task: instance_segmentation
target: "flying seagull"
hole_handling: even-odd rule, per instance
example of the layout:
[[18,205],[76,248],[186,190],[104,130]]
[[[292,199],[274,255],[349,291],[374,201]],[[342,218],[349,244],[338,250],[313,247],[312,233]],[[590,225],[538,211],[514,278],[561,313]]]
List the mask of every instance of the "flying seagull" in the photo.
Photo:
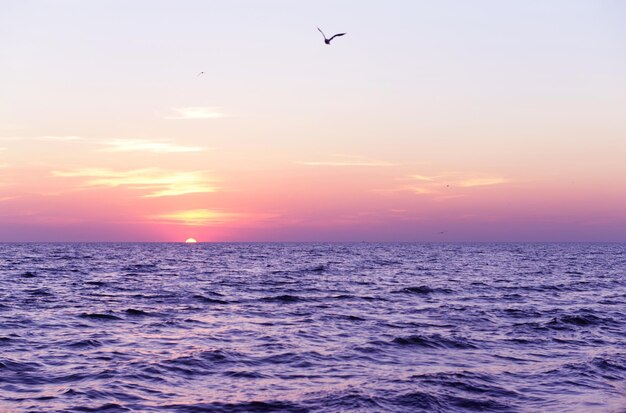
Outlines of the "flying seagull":
[[329,38],[326,38],[326,37],[323,31],[318,27],[317,26],[318,31],[323,35],[325,44],[330,45],[330,42],[336,37],[343,36],[347,33],[340,33],[336,34]]
[[204,74],[204,72],[199,72],[197,76],[198,77]]

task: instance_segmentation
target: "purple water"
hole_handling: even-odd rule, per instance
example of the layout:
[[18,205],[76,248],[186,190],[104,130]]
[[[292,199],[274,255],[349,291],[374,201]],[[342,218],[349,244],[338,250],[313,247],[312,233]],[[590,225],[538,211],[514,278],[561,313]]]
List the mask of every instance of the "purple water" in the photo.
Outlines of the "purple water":
[[31,412],[254,412],[626,412],[626,244],[352,244],[0,244],[0,411]]

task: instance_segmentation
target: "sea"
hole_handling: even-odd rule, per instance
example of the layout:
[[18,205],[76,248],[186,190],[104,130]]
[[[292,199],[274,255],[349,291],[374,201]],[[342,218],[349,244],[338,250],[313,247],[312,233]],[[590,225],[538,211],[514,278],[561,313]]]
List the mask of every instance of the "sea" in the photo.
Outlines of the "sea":
[[180,243],[0,243],[0,412],[558,412],[626,412],[626,244],[553,243]]

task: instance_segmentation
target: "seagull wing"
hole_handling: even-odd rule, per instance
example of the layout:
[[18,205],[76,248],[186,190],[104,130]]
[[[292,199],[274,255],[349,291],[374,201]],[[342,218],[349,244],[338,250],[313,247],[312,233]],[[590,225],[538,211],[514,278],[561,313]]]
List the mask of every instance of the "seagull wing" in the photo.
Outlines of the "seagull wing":
[[329,42],[333,40],[336,36],[337,37],[343,36],[348,33],[338,33],[340,34],[336,34],[332,36],[329,40]]
[[317,30],[323,35],[324,39],[326,39],[326,37],[324,33],[320,28],[316,26]]

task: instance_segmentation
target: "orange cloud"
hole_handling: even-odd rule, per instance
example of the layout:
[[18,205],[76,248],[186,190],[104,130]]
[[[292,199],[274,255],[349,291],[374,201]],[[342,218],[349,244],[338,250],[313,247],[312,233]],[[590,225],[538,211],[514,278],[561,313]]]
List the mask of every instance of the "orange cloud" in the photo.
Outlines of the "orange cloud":
[[488,186],[502,184],[508,182],[504,178],[496,177],[487,177],[485,178],[474,178],[460,181],[458,185],[462,187],[469,187]]
[[103,142],[101,143],[109,147],[105,149],[105,151],[120,152],[132,152],[139,151],[161,153],[174,153],[195,152],[199,152],[207,150],[207,148],[196,146],[188,146],[180,145],[166,141],[149,141],[133,139],[117,139]]
[[413,187],[409,189],[413,192],[413,193],[422,195],[425,194],[432,194],[434,191],[431,189],[423,187]]
[[193,226],[199,226],[229,222],[234,220],[241,216],[241,214],[225,212],[217,210],[199,209],[192,210],[187,210],[157,215],[150,217],[152,219],[163,222],[176,223]]
[[431,182],[435,180],[436,178],[437,177],[424,176],[426,175],[413,174],[415,175],[411,175],[411,178],[421,181],[426,181]]
[[191,226],[197,226],[216,225],[228,223],[235,223],[244,222],[249,223],[252,221],[261,221],[277,217],[275,214],[247,213],[228,212],[220,210],[197,209],[185,210],[150,216],[149,219],[159,222],[181,224]]
[[166,171],[155,168],[151,168],[123,171],[115,171],[107,169],[87,168],[71,171],[54,171],[53,174],[58,177],[83,178],[85,187],[125,187],[147,191],[144,197],[154,197],[175,196],[196,193],[205,193],[214,192],[218,189],[210,183],[215,181],[203,171],[177,172]]

